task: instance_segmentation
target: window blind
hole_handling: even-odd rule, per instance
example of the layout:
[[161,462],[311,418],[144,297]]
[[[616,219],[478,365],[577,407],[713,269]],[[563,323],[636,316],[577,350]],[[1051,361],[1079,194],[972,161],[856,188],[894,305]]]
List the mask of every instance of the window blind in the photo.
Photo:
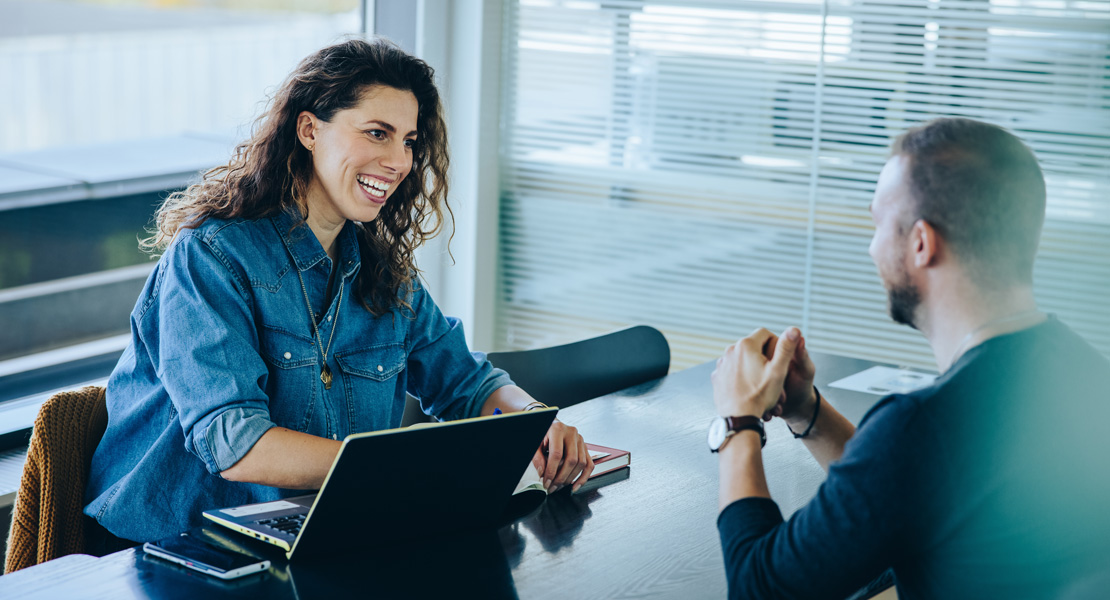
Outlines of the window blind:
[[674,369],[716,358],[724,346],[760,327],[801,326],[815,350],[923,368],[936,368],[923,336],[888,319],[884,289],[866,251],[873,231],[867,207],[893,137],[912,126],[939,116],[963,116],[1005,125],[1032,147],[1042,163],[1048,186],[1048,213],[1036,269],[1036,295],[1043,308],[1056,314],[1105,354],[1110,355],[1110,62],[1110,1],[1034,0],[866,0],[626,1],[516,0],[506,3],[503,61],[499,288],[496,336],[500,350],[559,344],[639,322],[657,326],[671,340]]

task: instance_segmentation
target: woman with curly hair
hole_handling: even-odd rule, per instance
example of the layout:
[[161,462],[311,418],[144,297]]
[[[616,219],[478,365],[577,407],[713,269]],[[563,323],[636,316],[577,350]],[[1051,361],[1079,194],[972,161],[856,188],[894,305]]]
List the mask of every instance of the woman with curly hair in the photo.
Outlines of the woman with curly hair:
[[[201,181],[169,197],[157,212],[157,230],[143,245],[162,254],[131,314],[132,339],[106,385],[109,425],[92,461],[85,513],[100,525],[90,528],[93,548],[103,551],[172,535],[200,523],[203,509],[276,500],[321,486],[345,435],[399,426],[407,392],[419,398],[424,412],[446,420],[528,409],[537,403],[479,353],[469,353],[459,321],[444,317],[419,281],[413,251],[438,232],[446,211],[448,152],[442,109],[430,66],[387,42],[355,39],[324,48],[303,60],[278,90],[248,141],[238,146],[229,164],[209,171]],[[551,488],[583,484],[593,469],[584,442],[575,430],[556,421],[544,440],[550,459],[537,451],[536,464]]]

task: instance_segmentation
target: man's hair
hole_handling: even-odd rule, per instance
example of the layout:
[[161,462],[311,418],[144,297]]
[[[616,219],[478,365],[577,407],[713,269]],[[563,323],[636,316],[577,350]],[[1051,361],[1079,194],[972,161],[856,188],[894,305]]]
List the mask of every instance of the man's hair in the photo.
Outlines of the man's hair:
[[1033,265],[1044,220],[1046,197],[1044,178],[1033,152],[1013,134],[998,126],[962,118],[941,118],[911,129],[895,139],[891,154],[907,157],[913,203],[906,226],[920,219],[933,226],[980,285],[990,289],[1032,283]]

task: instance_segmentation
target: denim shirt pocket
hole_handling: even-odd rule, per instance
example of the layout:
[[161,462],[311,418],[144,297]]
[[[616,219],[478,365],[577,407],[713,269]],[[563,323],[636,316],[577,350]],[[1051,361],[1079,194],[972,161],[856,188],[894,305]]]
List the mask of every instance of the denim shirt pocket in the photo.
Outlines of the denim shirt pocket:
[[336,359],[344,379],[350,424],[349,434],[390,428],[399,424],[404,407],[404,391],[402,381],[399,376],[406,366],[407,358],[403,342],[377,345],[337,354]]
[[268,366],[269,380],[265,386],[269,401],[270,418],[276,425],[302,432],[323,436],[325,419],[321,416],[315,418],[317,386],[319,367],[318,352],[311,339],[277,328],[264,325],[261,334],[261,354]]

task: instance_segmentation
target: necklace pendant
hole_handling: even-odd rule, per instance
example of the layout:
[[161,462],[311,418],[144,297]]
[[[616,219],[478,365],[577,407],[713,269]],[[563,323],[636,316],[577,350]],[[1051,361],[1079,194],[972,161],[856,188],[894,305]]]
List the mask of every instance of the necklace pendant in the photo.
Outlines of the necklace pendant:
[[333,378],[332,373],[329,367],[325,364],[322,368],[320,376],[320,379],[324,385],[326,390],[330,390],[332,383]]

